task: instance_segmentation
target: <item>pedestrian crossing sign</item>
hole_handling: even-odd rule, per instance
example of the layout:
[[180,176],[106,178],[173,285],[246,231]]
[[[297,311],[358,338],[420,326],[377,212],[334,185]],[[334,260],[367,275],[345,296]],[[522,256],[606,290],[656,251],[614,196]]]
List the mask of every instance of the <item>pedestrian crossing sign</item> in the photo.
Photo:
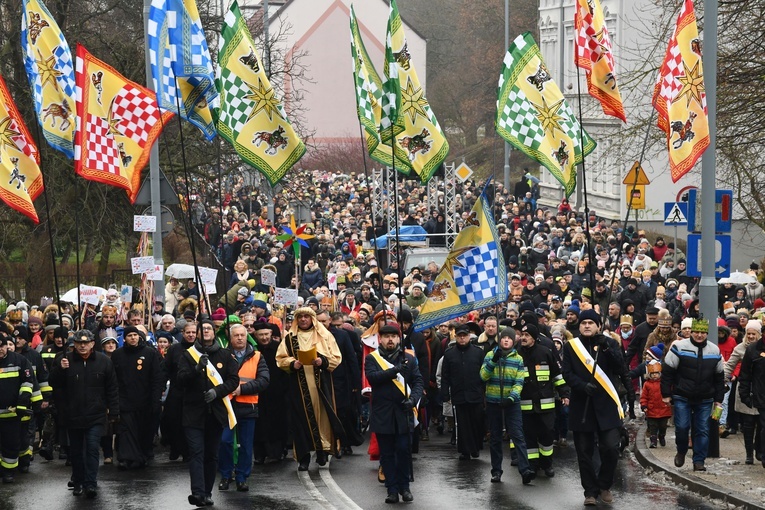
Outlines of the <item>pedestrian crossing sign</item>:
[[687,202],[667,202],[665,205],[665,216],[664,225],[667,226],[687,225],[688,222],[687,217]]

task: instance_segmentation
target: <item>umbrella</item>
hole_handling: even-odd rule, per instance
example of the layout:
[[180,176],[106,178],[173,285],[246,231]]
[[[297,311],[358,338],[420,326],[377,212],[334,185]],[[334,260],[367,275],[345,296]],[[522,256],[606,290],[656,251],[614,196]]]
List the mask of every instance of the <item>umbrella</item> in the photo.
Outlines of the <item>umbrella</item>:
[[169,277],[173,277],[179,279],[196,279],[195,276],[194,265],[174,263],[166,268],[165,275]]
[[[63,302],[76,303],[78,299],[77,291],[78,291],[77,287],[71,289],[61,296],[60,300]],[[99,297],[105,295],[107,291],[101,287],[90,287],[97,289]]]
[[756,281],[755,277],[747,273],[736,271],[731,273],[729,277],[720,279],[718,283],[722,284],[729,283],[740,285],[744,285],[748,283],[752,283]]

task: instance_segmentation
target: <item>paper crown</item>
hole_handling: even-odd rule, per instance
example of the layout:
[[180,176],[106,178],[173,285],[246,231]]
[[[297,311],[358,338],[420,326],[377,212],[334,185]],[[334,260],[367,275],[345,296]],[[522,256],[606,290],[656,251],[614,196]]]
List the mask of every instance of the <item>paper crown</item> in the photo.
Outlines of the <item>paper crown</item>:
[[646,370],[647,374],[657,373],[661,373],[662,371],[662,367],[661,362],[660,362],[656,360],[651,360],[646,366]]
[[698,319],[692,319],[691,332],[709,332],[709,321],[706,319],[700,318]]
[[260,292],[261,293],[256,293],[253,295],[253,299],[256,300],[263,301],[267,303],[269,299],[269,297],[266,293]]
[[33,311],[29,312],[29,317],[36,317],[42,320],[43,318],[44,320],[44,315],[42,311],[38,310],[31,310]]
[[15,310],[10,311],[7,313],[7,317],[9,321],[22,321],[23,319],[23,310],[19,309],[15,309]]

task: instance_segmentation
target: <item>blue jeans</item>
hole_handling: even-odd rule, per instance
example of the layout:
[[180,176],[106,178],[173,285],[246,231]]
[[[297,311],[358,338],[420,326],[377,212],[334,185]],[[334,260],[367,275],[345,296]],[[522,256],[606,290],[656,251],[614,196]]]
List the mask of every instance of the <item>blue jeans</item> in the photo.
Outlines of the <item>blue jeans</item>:
[[[235,476],[236,482],[241,483],[245,482],[251,473],[253,449],[254,437],[256,422],[255,418],[238,419],[236,429],[236,438],[238,445],[238,456],[235,471]],[[231,478],[234,471],[234,449],[237,445],[234,444],[234,431],[225,426],[223,430],[219,453],[219,471],[222,478]]]
[[100,460],[100,444],[101,438],[104,433],[104,425],[100,423],[84,429],[68,429],[70,448],[69,454],[72,462],[72,480],[75,485],[79,485],[85,488],[97,488],[97,477]]
[[518,402],[505,407],[495,404],[487,403],[486,412],[490,434],[490,447],[492,474],[498,473],[502,474],[502,463],[503,455],[502,451],[503,435],[503,414],[504,416],[504,427],[509,434],[513,442],[518,461],[518,471],[523,474],[531,470],[523,430],[522,413]]
[[713,399],[709,399],[696,403],[689,403],[688,399],[674,394],[674,416],[677,452],[682,455],[686,455],[688,448],[688,437],[692,422],[693,426],[693,462],[703,464],[707,456],[709,439],[709,422],[713,403]]
[[205,424],[205,428],[184,427],[185,434],[189,451],[189,469],[192,494],[196,496],[211,496],[215,480],[218,460],[218,455],[223,427],[212,415],[208,415]]

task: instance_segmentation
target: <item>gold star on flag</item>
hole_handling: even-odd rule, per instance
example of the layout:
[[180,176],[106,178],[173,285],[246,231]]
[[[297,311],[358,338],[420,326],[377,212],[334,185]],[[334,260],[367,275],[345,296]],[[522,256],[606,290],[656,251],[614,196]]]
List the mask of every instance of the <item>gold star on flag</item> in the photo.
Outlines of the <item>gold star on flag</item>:
[[566,118],[558,114],[559,111],[565,100],[561,99],[549,107],[546,102],[546,98],[542,95],[542,105],[539,105],[532,102],[532,104],[537,110],[536,116],[545,131],[553,134],[556,129],[565,134],[564,130],[560,127],[560,123],[565,122]]
[[447,272],[450,276],[453,281],[454,279],[454,267],[465,268],[465,267],[461,262],[457,260],[461,255],[475,248],[475,246],[466,246],[468,247],[457,248],[453,248],[449,254],[442,267],[442,270]]
[[39,60],[35,60],[38,67],[38,72],[41,82],[41,87],[44,88],[47,82],[51,82],[55,89],[58,90],[58,85],[57,78],[64,74],[56,68],[55,56],[51,55],[48,59],[44,59],[38,49]]
[[703,106],[702,103],[701,96],[705,89],[703,77],[699,69],[699,61],[698,59],[693,69],[689,69],[684,59],[683,64],[685,71],[684,76],[678,76],[677,78],[682,84],[682,88],[675,99],[674,98],[673,103],[678,101],[684,96],[686,96],[686,109],[690,104],[691,99],[695,99],[699,105]]
[[415,90],[411,78],[408,78],[406,88],[401,90],[401,109],[403,114],[409,114],[412,124],[414,124],[418,113],[427,119],[429,117],[423,108],[428,105],[421,87]]
[[20,150],[14,139],[14,137],[22,135],[21,133],[15,129],[13,121],[11,117],[4,117],[0,122],[0,150],[4,149],[7,147],[11,146],[17,150]]
[[245,83],[252,93],[245,95],[245,98],[255,102],[255,104],[248,117],[247,122],[255,117],[260,111],[264,111],[268,114],[269,120],[273,120],[272,115],[274,112],[281,117],[279,110],[279,102],[272,87],[266,87],[260,79],[257,88],[245,82]]

